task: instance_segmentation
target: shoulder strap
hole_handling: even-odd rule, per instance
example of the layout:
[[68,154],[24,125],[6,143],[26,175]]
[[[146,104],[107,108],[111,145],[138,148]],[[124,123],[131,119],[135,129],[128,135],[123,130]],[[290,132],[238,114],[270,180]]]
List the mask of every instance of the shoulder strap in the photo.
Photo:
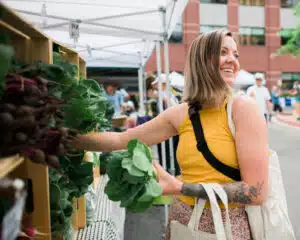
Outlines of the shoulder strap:
[[227,107],[227,113],[228,125],[230,130],[233,137],[235,137],[235,127],[232,117],[232,110],[233,98],[231,98],[228,100]]
[[225,164],[220,161],[213,155],[209,149],[204,135],[199,113],[201,107],[200,107],[196,105],[190,105],[189,110],[189,116],[192,123],[195,135],[197,142],[197,149],[202,153],[204,157],[210,165],[223,174],[228,177],[236,181],[240,181],[241,180],[240,173],[239,169],[233,168]]
[[226,109],[227,107],[227,113],[228,125],[233,137],[235,138],[235,127],[232,117],[232,107],[234,99],[240,96],[247,96],[246,94],[242,93],[236,93],[232,95],[229,99],[227,103]]

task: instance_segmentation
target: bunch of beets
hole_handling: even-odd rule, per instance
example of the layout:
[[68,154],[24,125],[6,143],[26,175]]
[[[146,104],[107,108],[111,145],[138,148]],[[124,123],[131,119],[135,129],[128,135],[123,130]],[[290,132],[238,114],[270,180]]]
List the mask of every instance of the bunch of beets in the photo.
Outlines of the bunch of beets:
[[64,114],[61,110],[61,106],[65,103],[65,100],[59,99],[48,94],[48,87],[56,82],[52,82],[40,77],[29,79],[17,74],[7,74],[5,81],[5,86],[4,93],[0,101],[0,130],[1,134],[0,145],[0,156],[3,157],[18,153],[28,158],[35,163],[44,164],[59,170],[59,162],[58,157],[71,155],[70,150],[70,144],[77,132],[60,126],[63,121]]

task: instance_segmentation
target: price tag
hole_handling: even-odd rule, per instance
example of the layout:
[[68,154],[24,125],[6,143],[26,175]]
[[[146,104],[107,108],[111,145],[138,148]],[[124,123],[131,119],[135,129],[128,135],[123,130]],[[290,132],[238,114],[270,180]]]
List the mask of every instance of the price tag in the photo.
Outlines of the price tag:
[[26,197],[26,193],[24,191],[21,196],[16,200],[14,205],[12,207],[6,214],[3,219],[0,239],[3,240],[15,240],[17,237],[20,231],[20,226],[22,218],[22,215],[24,207]]

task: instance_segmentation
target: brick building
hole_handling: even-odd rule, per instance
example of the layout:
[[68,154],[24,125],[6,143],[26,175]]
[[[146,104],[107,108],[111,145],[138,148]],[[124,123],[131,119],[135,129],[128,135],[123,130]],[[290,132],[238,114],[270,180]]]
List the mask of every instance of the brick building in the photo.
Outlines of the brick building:
[[[241,68],[249,72],[261,72],[265,74],[267,86],[271,86],[282,78],[285,88],[291,88],[293,80],[300,80],[300,57],[294,58],[290,56],[283,56],[272,58],[271,56],[289,37],[290,31],[296,27],[298,19],[293,15],[293,7],[298,0],[197,0],[190,0],[189,3],[170,40],[169,50],[170,58],[170,71],[183,72],[185,61],[189,47],[193,39],[200,33],[220,28],[225,28],[231,31],[240,33],[240,60]],[[156,55],[154,51],[146,66],[146,71],[156,71]]]

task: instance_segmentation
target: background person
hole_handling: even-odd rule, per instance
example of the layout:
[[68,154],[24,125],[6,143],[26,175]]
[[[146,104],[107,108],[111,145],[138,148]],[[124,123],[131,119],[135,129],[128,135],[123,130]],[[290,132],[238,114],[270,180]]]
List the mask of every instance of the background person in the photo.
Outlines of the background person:
[[104,83],[104,96],[107,98],[108,102],[114,106],[115,116],[117,116],[121,114],[121,108],[124,102],[124,98],[123,94],[119,91],[118,90],[117,91],[119,83],[115,81],[111,81],[107,83]]
[[276,114],[276,112],[280,112],[281,114],[282,110],[283,112],[282,107],[280,103],[280,98],[281,92],[279,86],[274,86],[271,92],[271,97],[273,106],[273,110]]
[[254,77],[255,77],[256,81],[255,85],[251,86],[247,89],[247,95],[254,99],[258,105],[261,111],[261,112],[265,117],[266,121],[268,121],[268,115],[270,111],[270,103],[271,97],[268,89],[264,86],[263,87],[264,78],[263,74],[259,73],[256,73]]
[[294,82],[293,86],[293,90],[291,92],[293,96],[294,94],[296,102],[295,106],[296,116],[297,121],[300,121],[300,81],[295,81],[297,82]]

